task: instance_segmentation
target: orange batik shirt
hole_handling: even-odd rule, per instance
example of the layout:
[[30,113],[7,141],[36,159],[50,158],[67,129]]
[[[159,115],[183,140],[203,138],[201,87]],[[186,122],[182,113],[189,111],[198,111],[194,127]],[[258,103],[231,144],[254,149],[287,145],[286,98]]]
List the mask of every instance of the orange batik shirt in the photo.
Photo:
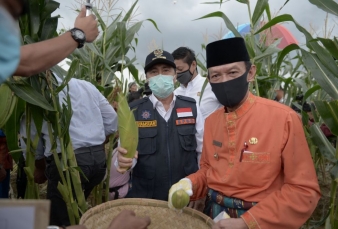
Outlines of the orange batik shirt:
[[203,149],[199,171],[189,176],[193,184],[193,192],[192,201],[206,196],[207,187],[219,192],[226,196],[241,199],[245,201],[258,203],[241,216],[250,229],[260,228],[265,229],[288,229],[299,228],[311,215],[320,197],[320,191],[313,163],[301,122],[297,114],[290,108],[276,102],[255,96],[250,93],[243,105],[234,112],[224,113],[224,108],[219,109],[206,119],[204,132]]

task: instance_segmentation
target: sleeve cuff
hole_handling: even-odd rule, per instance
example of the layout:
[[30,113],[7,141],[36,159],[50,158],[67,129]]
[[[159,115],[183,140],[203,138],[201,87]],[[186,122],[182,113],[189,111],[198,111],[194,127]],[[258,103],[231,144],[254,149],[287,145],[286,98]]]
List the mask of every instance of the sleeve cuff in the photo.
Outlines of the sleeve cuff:
[[248,212],[244,213],[241,217],[247,225],[248,228],[251,229],[261,229],[261,228],[255,218],[250,212],[251,211],[246,211]]

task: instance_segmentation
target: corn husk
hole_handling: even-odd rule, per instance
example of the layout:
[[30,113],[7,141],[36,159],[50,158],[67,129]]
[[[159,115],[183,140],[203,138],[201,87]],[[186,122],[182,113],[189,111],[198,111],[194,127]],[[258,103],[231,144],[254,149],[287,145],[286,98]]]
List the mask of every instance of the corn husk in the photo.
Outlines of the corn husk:
[[133,113],[130,109],[127,102],[126,98],[123,93],[119,93],[118,96],[118,107],[117,111],[118,119],[118,127],[120,142],[120,146],[125,149],[127,150],[127,155],[126,153],[125,157],[130,158],[134,158],[138,143],[138,127],[136,123],[135,118]]

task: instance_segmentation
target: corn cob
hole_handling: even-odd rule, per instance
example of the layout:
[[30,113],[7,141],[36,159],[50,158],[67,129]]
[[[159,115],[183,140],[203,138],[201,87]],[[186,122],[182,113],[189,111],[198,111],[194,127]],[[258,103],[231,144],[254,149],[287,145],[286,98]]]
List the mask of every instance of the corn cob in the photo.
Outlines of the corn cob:
[[180,210],[187,206],[190,200],[190,198],[188,194],[182,189],[178,189],[180,190],[175,191],[172,196],[172,204],[174,208]]
[[2,128],[4,126],[11,115],[15,107],[17,102],[17,98],[11,90],[7,84],[1,84],[0,87],[0,128]]
[[133,112],[131,111],[129,107],[126,99],[123,93],[119,93],[118,96],[118,107],[117,111],[118,117],[118,126],[120,142],[120,146],[125,149],[127,150],[127,155],[126,153],[125,157],[130,158],[134,158],[138,143],[138,126],[137,126]]

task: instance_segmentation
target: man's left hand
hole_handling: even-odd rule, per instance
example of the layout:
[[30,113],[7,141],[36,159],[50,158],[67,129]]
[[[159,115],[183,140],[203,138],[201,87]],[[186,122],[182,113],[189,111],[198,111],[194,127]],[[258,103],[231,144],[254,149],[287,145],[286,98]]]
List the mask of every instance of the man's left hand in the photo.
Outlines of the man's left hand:
[[228,218],[230,219],[225,219],[221,220],[215,224],[212,228],[213,229],[248,229],[247,225],[246,224],[243,219],[239,218]]

